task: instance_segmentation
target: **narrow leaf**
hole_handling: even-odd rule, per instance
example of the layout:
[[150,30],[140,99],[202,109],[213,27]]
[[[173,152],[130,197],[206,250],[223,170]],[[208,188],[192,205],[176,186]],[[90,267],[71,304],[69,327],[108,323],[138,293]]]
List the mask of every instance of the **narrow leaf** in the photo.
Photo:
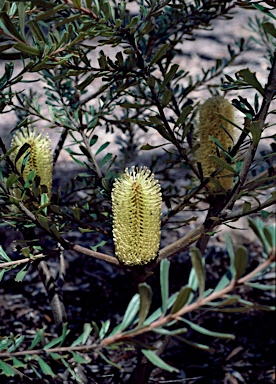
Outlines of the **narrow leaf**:
[[23,281],[24,278],[28,271],[29,264],[27,263],[22,270],[17,273],[15,279],[16,282],[20,282]]
[[14,370],[10,364],[8,364],[2,360],[0,360],[0,369],[4,375],[10,377],[8,376],[13,376],[15,375],[15,371]]
[[262,26],[265,31],[275,38],[276,38],[276,29],[274,25],[272,23],[268,22],[264,22],[263,24],[262,22]]
[[226,246],[227,250],[230,260],[230,271],[233,277],[234,276],[235,278],[236,273],[235,266],[234,268],[235,258],[234,251],[231,239],[229,233],[226,232],[225,235]]
[[0,246],[0,258],[4,259],[5,261],[10,262],[11,260],[3,249],[1,245]]
[[50,375],[51,377],[55,377],[55,375],[52,370],[50,366],[39,356],[37,357],[37,361],[42,371],[45,375]]
[[256,121],[253,121],[250,126],[250,131],[252,135],[253,143],[257,148],[257,146],[261,138],[262,131],[261,129],[260,122]]
[[232,166],[222,159],[215,156],[209,156],[210,159],[217,164],[230,171],[231,173],[236,174],[236,171]]
[[138,327],[142,325],[144,322],[149,312],[150,307],[151,305],[152,295],[152,291],[150,286],[146,283],[141,283],[143,284],[139,284],[140,303],[139,318]]
[[215,350],[207,345],[202,344],[191,341],[184,338],[180,336],[176,336],[176,338],[185,343],[197,349],[203,350],[211,353],[215,352],[213,351]]
[[235,259],[234,264],[236,272],[236,278],[239,279],[243,274],[244,273],[248,263],[248,254],[247,250],[244,246],[240,245],[236,248],[235,255]]
[[188,115],[190,114],[193,109],[194,108],[190,105],[189,105],[182,109],[182,110],[176,122],[176,126],[177,126],[184,123]]
[[154,55],[151,61],[150,60],[150,65],[152,65],[156,63],[158,61],[164,56],[168,49],[169,49],[170,45],[171,44],[167,43],[163,45]]
[[128,327],[133,321],[139,310],[140,304],[140,296],[139,294],[135,294],[131,300],[126,310],[122,323],[120,324],[119,331],[122,331]]
[[186,286],[182,287],[179,292],[177,296],[176,300],[172,308],[171,313],[172,314],[178,312],[187,302],[189,298],[192,291],[191,286],[190,288],[187,284]]
[[256,72],[252,73],[249,68],[247,68],[239,71],[238,72],[238,76],[242,78],[246,83],[250,85],[258,91],[259,91],[262,96],[264,97],[265,95],[264,89],[258,80],[256,76]]
[[99,149],[97,151],[95,155],[96,156],[106,148],[110,143],[111,142],[105,142],[105,143],[101,145]]
[[167,309],[167,304],[169,293],[169,271],[170,263],[168,259],[164,259],[161,261],[160,268],[160,285],[161,289],[162,305],[162,310],[164,314],[166,313]]
[[205,286],[205,273],[203,264],[202,257],[200,250],[197,248],[192,248],[190,251],[191,261],[197,277],[199,289],[199,296],[202,297],[204,292]]
[[230,339],[234,340],[235,338],[235,336],[231,334],[211,331],[192,322],[184,318],[181,318],[181,321],[185,322],[187,324],[194,330],[204,335],[224,339]]
[[179,65],[175,64],[173,64],[170,69],[169,72],[167,72],[162,83],[161,84],[159,91],[162,92],[165,87],[174,77],[179,67]]
[[154,352],[150,350],[142,349],[141,351],[147,358],[152,364],[160,368],[170,372],[178,372],[178,369],[172,367],[166,363],[158,356]]

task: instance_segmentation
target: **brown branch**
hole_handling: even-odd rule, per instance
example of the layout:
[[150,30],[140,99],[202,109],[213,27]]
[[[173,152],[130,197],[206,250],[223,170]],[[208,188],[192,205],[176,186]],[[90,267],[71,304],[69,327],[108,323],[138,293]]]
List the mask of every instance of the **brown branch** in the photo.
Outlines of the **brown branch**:
[[26,258],[15,261],[6,262],[0,263],[0,268],[7,268],[20,265],[21,264],[27,263],[33,261],[34,261],[39,258],[44,258],[45,256],[41,254],[40,254],[33,257]]
[[39,349],[23,351],[11,352],[1,352],[0,354],[0,358],[9,358],[19,356],[33,355],[47,353],[65,353],[73,351],[78,352],[83,352],[91,350],[95,350],[97,347],[96,343],[91,345],[86,345],[70,347],[59,347],[51,348]]

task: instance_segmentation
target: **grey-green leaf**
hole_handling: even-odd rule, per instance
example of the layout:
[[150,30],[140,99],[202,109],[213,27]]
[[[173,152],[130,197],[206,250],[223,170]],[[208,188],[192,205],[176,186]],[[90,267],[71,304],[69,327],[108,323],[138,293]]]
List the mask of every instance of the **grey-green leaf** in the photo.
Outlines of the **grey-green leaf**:
[[142,349],[141,351],[147,358],[152,364],[160,368],[170,372],[178,372],[178,369],[175,368],[171,366],[166,363],[158,356],[154,352],[150,350]]
[[243,274],[247,266],[248,262],[248,254],[247,250],[244,246],[240,245],[236,248],[235,255],[235,259],[234,264],[236,272],[236,278],[239,279]]
[[146,283],[141,283],[143,284],[139,284],[140,303],[139,318],[138,327],[142,325],[144,322],[149,312],[150,306],[151,306],[152,294],[152,290],[150,286]]
[[126,310],[123,320],[118,329],[118,331],[122,331],[128,327],[133,321],[139,310],[140,304],[140,296],[139,294],[135,294],[132,298]]
[[258,80],[256,76],[256,73],[252,73],[249,68],[248,68],[238,71],[238,76],[242,78],[246,83],[250,85],[254,88],[259,91],[262,96],[264,96],[265,95],[264,90],[262,86]]
[[177,296],[176,300],[173,305],[171,312],[171,314],[178,312],[187,302],[189,298],[192,291],[191,286],[190,288],[187,284],[186,286],[182,287],[179,292]]
[[197,248],[192,248],[190,251],[191,261],[197,277],[199,289],[199,294],[201,298],[203,294],[205,287],[205,272],[203,264],[202,256],[200,250]]
[[161,262],[160,267],[160,285],[161,289],[162,305],[162,310],[164,314],[167,310],[167,305],[169,293],[169,270],[170,264],[169,260],[165,259],[164,258]]
[[8,364],[2,360],[0,360],[0,370],[2,370],[2,374],[3,372],[6,376],[10,377],[8,376],[13,376],[15,375],[15,371],[14,370],[10,364]]
[[42,371],[45,375],[50,375],[51,377],[55,377],[55,375],[50,366],[39,356],[37,357],[37,361]]
[[192,322],[184,318],[181,318],[181,320],[187,324],[194,330],[204,335],[224,339],[235,339],[235,336],[231,334],[211,331]]

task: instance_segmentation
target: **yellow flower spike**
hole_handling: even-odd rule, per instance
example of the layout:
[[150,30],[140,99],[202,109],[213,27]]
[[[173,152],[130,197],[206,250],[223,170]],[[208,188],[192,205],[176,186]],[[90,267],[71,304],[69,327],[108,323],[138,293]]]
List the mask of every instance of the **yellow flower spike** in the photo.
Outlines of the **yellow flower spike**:
[[[215,96],[206,100],[200,108],[199,125],[199,139],[200,147],[197,153],[197,159],[201,164],[204,177],[209,177],[214,170],[219,166],[208,157],[213,156],[217,156],[217,147],[210,137],[211,136],[217,139],[222,146],[227,150],[229,147],[233,146],[233,142],[231,138],[234,138],[234,126],[230,123],[222,118],[221,116],[225,117],[228,121],[234,122],[234,108],[230,102],[221,96]],[[215,178],[225,190],[229,190],[233,184],[233,175],[228,169],[223,169]],[[214,184],[210,183],[208,185],[209,189],[215,192],[219,191]],[[223,124],[224,130],[222,127]]]
[[29,153],[29,157],[25,166],[23,172],[22,176],[25,182],[32,169],[36,171],[36,175],[40,177],[40,185],[46,185],[48,193],[48,199],[51,195],[52,184],[53,162],[51,151],[51,142],[48,135],[43,135],[43,132],[37,134],[35,129],[22,128],[21,131],[17,131],[13,138],[11,143],[11,147],[17,146],[16,150],[11,154],[11,160],[15,162],[15,159],[20,149],[27,142],[30,146],[22,155],[17,161],[15,165],[19,173],[21,173],[21,171],[23,160],[27,153]]
[[160,242],[161,214],[161,206],[162,200],[160,192],[161,188],[157,180],[154,179],[154,174],[146,167],[137,168],[133,167],[130,169],[126,168],[125,173],[120,176],[114,183],[112,194],[113,228],[113,235],[115,246],[115,254],[121,262],[127,265],[140,265],[148,263],[156,257],[159,247]]

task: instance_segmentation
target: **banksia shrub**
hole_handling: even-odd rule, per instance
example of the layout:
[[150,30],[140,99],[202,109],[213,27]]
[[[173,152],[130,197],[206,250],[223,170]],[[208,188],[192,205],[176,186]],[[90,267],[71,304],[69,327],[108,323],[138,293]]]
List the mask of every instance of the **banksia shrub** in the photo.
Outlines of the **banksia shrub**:
[[[11,143],[11,147],[17,146],[16,150],[12,152],[11,159],[15,164],[17,170],[22,176],[25,182],[31,171],[35,170],[35,174],[40,178],[40,186],[45,185],[47,188],[47,192],[49,199],[51,195],[52,183],[53,161],[51,151],[51,142],[48,135],[43,135],[43,132],[37,134],[35,129],[24,128],[20,131],[16,132]],[[24,144],[29,144],[29,146],[23,154],[15,161],[20,150]],[[25,158],[26,163],[22,166]]]
[[121,262],[127,265],[139,265],[147,263],[156,257],[159,248],[160,240],[161,212],[161,205],[162,201],[159,182],[154,179],[154,175],[145,167],[138,168],[132,167],[130,171],[127,167],[125,172],[115,181],[112,192],[113,230],[113,234],[115,246],[115,254]]
[[[201,164],[204,177],[209,177],[218,166],[215,162],[210,159],[210,156],[218,156],[218,147],[210,137],[213,136],[222,146],[226,150],[233,146],[234,132],[234,126],[229,122],[222,118],[221,116],[234,123],[234,108],[230,102],[221,96],[215,96],[206,100],[200,108],[199,123],[199,139],[200,147],[197,153],[197,159]],[[229,190],[233,184],[233,175],[228,169],[223,169],[215,178],[225,190]],[[213,191],[218,191],[218,188],[213,184],[209,182],[208,188]]]

